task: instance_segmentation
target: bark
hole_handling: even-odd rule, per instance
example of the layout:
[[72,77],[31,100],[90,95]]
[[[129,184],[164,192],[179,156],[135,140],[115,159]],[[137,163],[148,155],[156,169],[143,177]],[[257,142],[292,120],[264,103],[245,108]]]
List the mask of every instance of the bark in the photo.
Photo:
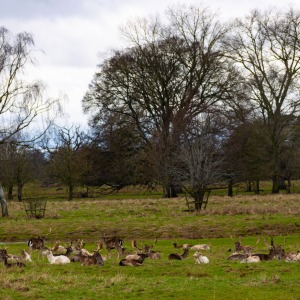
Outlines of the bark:
[[18,201],[21,202],[22,200],[23,185],[24,186],[22,183],[18,183]]
[[3,189],[2,185],[1,184],[0,182],[0,197],[2,212],[2,217],[7,217],[9,216],[8,211],[7,203]]

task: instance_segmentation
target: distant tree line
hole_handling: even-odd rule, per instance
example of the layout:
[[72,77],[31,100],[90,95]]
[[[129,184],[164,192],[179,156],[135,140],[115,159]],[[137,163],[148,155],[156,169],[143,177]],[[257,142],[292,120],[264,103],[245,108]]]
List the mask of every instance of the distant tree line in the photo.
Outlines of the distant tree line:
[[[0,128],[0,167],[8,171],[0,173],[0,181],[10,193],[12,186],[18,185],[18,199],[22,198],[22,185],[33,179],[61,182],[68,187],[70,201],[74,196],[74,189],[78,186],[101,186],[115,191],[129,185],[138,185],[150,189],[158,185],[163,187],[165,197],[176,197],[176,188],[183,186],[196,192],[218,185],[228,185],[228,194],[232,196],[232,189],[235,183],[244,182],[258,194],[260,189],[259,183],[263,180],[272,180],[272,192],[277,193],[282,189],[289,191],[291,179],[299,177],[299,161],[300,51],[300,12],[290,8],[285,11],[272,10],[264,12],[252,11],[247,17],[224,23],[209,8],[178,6],[167,11],[163,20],[146,18],[132,21],[122,28],[122,36],[127,39],[127,48],[114,50],[109,56],[102,59],[82,103],[84,110],[90,116],[90,133],[85,132],[78,126],[64,127],[51,126],[40,137],[38,142],[31,143],[16,133],[23,131],[21,127],[13,132],[6,127]],[[7,88],[0,95],[0,104],[4,104],[6,95],[10,94],[12,99],[20,98]],[[0,71],[1,81],[6,80],[1,71],[1,58],[6,56],[0,47]]]

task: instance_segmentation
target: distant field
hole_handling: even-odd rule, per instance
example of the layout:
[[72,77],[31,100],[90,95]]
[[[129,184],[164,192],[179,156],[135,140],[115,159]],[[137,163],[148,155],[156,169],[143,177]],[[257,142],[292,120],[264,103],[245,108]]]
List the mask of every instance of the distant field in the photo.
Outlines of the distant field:
[[[232,198],[211,195],[206,211],[187,213],[184,197],[172,199],[153,198],[137,199],[76,199],[72,201],[63,201],[58,199],[48,200],[45,219],[27,219],[22,203],[14,201],[8,201],[10,217],[1,219],[0,234],[0,242],[7,242],[8,252],[17,254],[26,246],[25,242],[32,236],[46,235],[47,245],[51,247],[57,239],[67,246],[72,239],[80,238],[84,240],[89,251],[96,249],[96,243],[103,234],[117,235],[124,239],[124,246],[131,251],[131,239],[136,238],[138,242],[152,244],[157,237],[156,250],[160,251],[162,258],[156,261],[147,259],[142,267],[119,267],[116,255],[106,261],[103,267],[84,267],[76,263],[65,266],[50,265],[46,260],[37,261],[37,253],[33,254],[33,264],[27,263],[25,269],[5,268],[0,265],[0,299],[79,299],[210,299],[300,299],[300,264],[276,260],[249,265],[227,261],[228,249],[234,249],[230,234],[236,239],[241,234],[243,243],[253,245],[260,236],[257,250],[265,253],[269,252],[263,242],[263,238],[272,235],[276,243],[282,244],[286,236],[285,251],[300,251],[300,194],[280,195],[239,195]],[[171,253],[182,251],[171,246],[174,241],[181,243],[209,243],[212,249],[205,252],[211,262],[207,265],[196,265],[191,253],[184,261],[170,261],[166,258]],[[101,252],[106,255],[104,248]]]

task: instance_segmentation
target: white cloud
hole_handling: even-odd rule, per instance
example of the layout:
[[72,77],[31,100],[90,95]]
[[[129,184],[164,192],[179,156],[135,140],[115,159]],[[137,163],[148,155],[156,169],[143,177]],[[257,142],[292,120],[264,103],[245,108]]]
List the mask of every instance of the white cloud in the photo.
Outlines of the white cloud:
[[[200,4],[199,0],[150,0],[62,0],[13,0],[9,1],[0,0],[0,17],[2,22],[0,26],[4,26],[14,34],[24,31],[32,33],[36,44],[35,56],[40,64],[35,68],[28,68],[28,77],[43,80],[48,87],[48,94],[52,97],[56,97],[61,94],[67,94],[69,101],[65,109],[70,116],[70,122],[86,124],[87,117],[82,114],[81,102],[99,62],[98,52],[107,52],[109,49],[123,46],[118,27],[125,24],[129,19],[140,16],[154,15],[158,13],[163,14],[168,6],[179,4]],[[256,0],[248,1],[226,0],[212,0],[203,2],[204,6],[210,7],[216,11],[219,7],[219,13],[226,18],[242,16],[254,8],[264,9],[273,6],[286,8],[289,4],[284,0]],[[300,8],[298,0],[294,7]]]

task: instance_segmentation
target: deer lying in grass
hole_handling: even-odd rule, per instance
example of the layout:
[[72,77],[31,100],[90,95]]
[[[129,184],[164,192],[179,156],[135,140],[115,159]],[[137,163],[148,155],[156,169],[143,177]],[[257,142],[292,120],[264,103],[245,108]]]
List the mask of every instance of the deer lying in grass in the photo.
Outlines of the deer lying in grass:
[[300,262],[300,252],[298,251],[295,253],[288,253],[284,255],[284,260],[287,262]]
[[199,245],[195,245],[191,247],[191,250],[196,251],[206,250],[210,250],[210,246],[207,244],[197,244]]
[[53,254],[51,250],[48,250],[44,251],[44,253],[47,257],[49,262],[51,263],[49,264],[66,264],[70,263],[70,259],[66,256],[62,255],[57,256],[53,256]]
[[196,260],[195,262],[199,264],[204,263],[204,264],[208,264],[209,263],[209,259],[205,256],[204,257],[200,251],[198,251],[194,254],[193,255],[194,258],[195,256]]
[[194,245],[188,244],[186,244],[178,245],[177,242],[174,242],[173,244],[174,248],[179,249],[183,249],[184,250],[188,248],[190,248]]
[[[234,242],[235,246],[235,251],[234,251],[235,253],[242,252],[247,253],[251,253],[253,249],[257,246],[260,240],[259,236],[256,243],[254,246],[242,245],[241,236],[239,237],[239,241],[236,241]],[[232,237],[231,235],[231,239],[234,241]]]
[[259,262],[261,261],[259,256],[255,255],[249,255],[249,256],[245,258],[240,261],[242,263],[254,263]]
[[88,256],[82,255],[84,256],[81,260],[82,263],[81,264],[82,266],[95,265],[103,266],[104,265],[104,261],[101,255],[98,250],[95,250],[93,255],[90,256],[89,254]]
[[273,239],[273,237],[271,237],[271,244],[267,244],[266,239],[264,239],[264,241],[265,245],[269,248],[269,252],[268,254],[256,253],[252,254],[253,256],[257,256],[259,257],[261,261],[268,261],[276,258],[277,259],[282,259],[284,256],[284,251],[282,247],[285,243],[285,241],[283,245],[275,245]]
[[6,268],[15,267],[25,267],[25,264],[23,262],[17,261],[10,263],[8,263],[8,259],[6,255],[3,259],[3,263]]
[[4,258],[7,257],[8,254],[6,249],[0,249],[0,261],[4,261]]
[[31,257],[32,256],[23,249],[22,251],[21,249],[21,254],[20,256],[11,254],[7,254],[7,258],[9,261],[18,262],[22,262],[27,261],[32,262]]
[[135,254],[128,255],[123,259],[119,262],[120,267],[121,266],[139,266],[143,265],[143,263],[146,257],[148,257],[148,254],[144,253],[139,253]]
[[189,248],[186,248],[183,253],[184,254],[174,253],[170,254],[168,257],[169,260],[181,260],[185,259],[188,255],[189,252]]
[[[154,245],[151,245],[151,246],[147,244],[143,245],[145,255],[146,253],[150,259],[160,259],[161,257],[160,253],[157,251],[152,250],[152,249],[157,242],[157,240],[156,238]],[[138,249],[136,240],[133,240],[132,242],[132,246],[137,252],[138,253],[143,253],[142,249],[139,248]]]

